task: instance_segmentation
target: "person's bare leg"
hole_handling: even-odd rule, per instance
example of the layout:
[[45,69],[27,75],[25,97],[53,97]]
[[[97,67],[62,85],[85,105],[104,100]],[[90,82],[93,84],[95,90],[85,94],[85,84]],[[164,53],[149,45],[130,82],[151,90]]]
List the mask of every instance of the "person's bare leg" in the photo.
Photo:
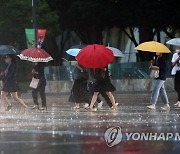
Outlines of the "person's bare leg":
[[1,99],[5,105],[6,102],[8,105],[9,106],[11,106],[11,104],[7,97],[8,93],[3,91],[1,93]]
[[4,112],[5,110],[5,105],[3,100],[1,100],[0,103],[0,111]]
[[11,106],[12,105],[7,97],[6,96],[5,101],[8,105],[9,106]]
[[94,92],[92,99],[90,104],[89,109],[92,109],[97,99],[99,93],[98,92]]
[[[1,110],[5,111],[5,105],[8,93],[7,93],[3,91],[1,93],[1,103],[0,107],[1,105]],[[9,105],[9,104],[8,103],[8,105]],[[11,104],[10,103],[10,105],[11,105]]]
[[111,92],[106,92],[106,93],[111,101],[113,108],[114,109],[116,110],[117,108],[117,106],[116,106],[114,97]]
[[22,99],[18,97],[18,93],[16,92],[15,92],[11,93],[11,94],[14,100],[21,104],[24,108],[27,108],[27,106]]

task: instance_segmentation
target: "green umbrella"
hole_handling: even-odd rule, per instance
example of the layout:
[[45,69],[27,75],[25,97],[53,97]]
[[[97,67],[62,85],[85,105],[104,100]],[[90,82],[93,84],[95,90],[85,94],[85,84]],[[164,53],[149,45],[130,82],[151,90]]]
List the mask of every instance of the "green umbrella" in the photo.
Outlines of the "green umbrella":
[[0,45],[0,55],[14,54],[16,54],[20,53],[20,50],[12,46],[8,45]]

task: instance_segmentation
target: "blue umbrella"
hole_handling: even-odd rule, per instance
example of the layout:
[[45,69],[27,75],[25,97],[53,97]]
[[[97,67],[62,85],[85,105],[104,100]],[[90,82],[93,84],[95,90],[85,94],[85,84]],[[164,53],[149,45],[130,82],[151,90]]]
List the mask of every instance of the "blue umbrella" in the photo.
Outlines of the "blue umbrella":
[[0,45],[0,55],[14,54],[16,54],[20,53],[20,50],[10,45]]
[[72,56],[76,57],[81,49],[75,48],[73,49],[69,49],[65,52],[68,54]]
[[66,51],[66,53],[74,57],[76,57],[82,48],[86,46],[87,45],[77,45],[73,46],[69,49]]

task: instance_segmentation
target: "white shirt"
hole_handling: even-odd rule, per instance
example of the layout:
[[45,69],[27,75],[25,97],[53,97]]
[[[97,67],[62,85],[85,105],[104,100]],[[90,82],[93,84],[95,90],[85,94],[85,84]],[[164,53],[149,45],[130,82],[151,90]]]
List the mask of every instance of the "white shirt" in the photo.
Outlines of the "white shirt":
[[[175,75],[177,71],[180,71],[180,66],[179,66],[176,64],[173,68],[171,72],[172,75]],[[171,61],[173,64],[179,57],[178,52],[176,53],[174,53]],[[180,52],[180,51],[179,50],[179,52]],[[180,62],[180,61],[179,60],[179,62]]]

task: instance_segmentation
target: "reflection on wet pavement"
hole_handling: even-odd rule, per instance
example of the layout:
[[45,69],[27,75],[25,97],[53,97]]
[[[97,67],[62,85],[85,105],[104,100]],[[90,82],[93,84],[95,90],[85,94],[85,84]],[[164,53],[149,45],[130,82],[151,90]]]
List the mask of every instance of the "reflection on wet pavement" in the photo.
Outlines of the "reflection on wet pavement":
[[[35,154],[33,153],[42,154],[57,154],[61,153],[66,154],[82,154],[101,153],[106,154],[110,153],[117,154],[121,153],[123,154],[156,153],[160,154],[171,153],[180,153],[180,141],[173,138],[164,141],[162,140],[155,141],[153,140],[149,141],[141,140],[127,140],[125,133],[180,133],[180,117],[179,113],[180,109],[174,107],[169,111],[161,111],[159,106],[156,111],[151,111],[145,108],[147,104],[139,103],[128,103],[120,104],[117,112],[110,111],[108,107],[106,106],[95,112],[88,112],[84,109],[76,110],[72,110],[72,104],[68,103],[62,104],[52,104],[48,107],[48,111],[43,112],[30,110],[24,111],[17,108],[20,106],[14,106],[13,110],[9,112],[0,113],[0,154]],[[104,138],[104,134],[107,129],[115,126],[120,126],[123,134],[123,140],[118,144],[112,147],[108,147]]]

